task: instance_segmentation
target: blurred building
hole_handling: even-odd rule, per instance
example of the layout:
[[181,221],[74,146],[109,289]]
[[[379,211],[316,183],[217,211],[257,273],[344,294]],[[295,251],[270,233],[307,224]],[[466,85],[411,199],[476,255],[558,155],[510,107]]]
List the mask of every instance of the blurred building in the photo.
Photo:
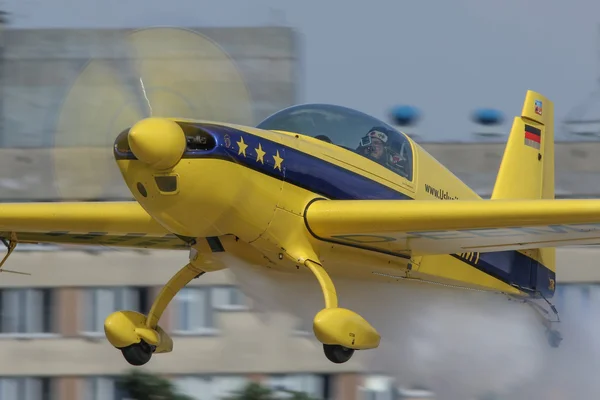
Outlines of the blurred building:
[[[115,376],[129,369],[119,353],[104,340],[103,321],[115,309],[134,309],[147,312],[157,291],[187,261],[187,253],[163,251],[102,251],[92,248],[68,248],[53,246],[20,246],[9,262],[9,269],[33,273],[29,276],[3,274],[0,280],[0,400],[116,400]],[[301,331],[298,320],[288,315],[274,316],[276,330],[268,328],[252,312],[252,303],[238,289],[228,271],[209,274],[181,291],[168,309],[160,324],[174,335],[175,349],[171,354],[157,356],[145,368],[174,379],[183,390],[201,400],[216,400],[252,379],[276,388],[305,391],[327,400],[379,400],[433,398],[425,390],[397,390],[389,378],[366,374],[358,356],[342,366],[329,363],[310,332]],[[0,201],[50,201],[59,199],[56,180],[81,188],[82,194],[95,184],[73,174],[65,178],[55,170],[56,151],[52,148],[55,119],[67,87],[90,56],[110,53],[111,38],[119,32],[104,30],[23,30],[5,32],[2,65],[2,124],[0,158]],[[238,63],[248,82],[258,120],[297,101],[295,61],[297,56],[293,31],[283,28],[217,28],[200,30],[221,44]],[[423,143],[424,147],[483,196],[490,195],[505,143]],[[594,162],[600,142],[564,142],[556,145],[557,191],[559,197],[600,197],[600,164]],[[597,247],[558,250],[558,299],[590,298],[600,277],[594,263],[600,254]],[[130,195],[114,167],[101,191],[84,198],[129,199]]]
[[[78,249],[36,248],[23,246],[10,260],[11,269],[34,273],[31,277],[4,274],[0,284],[0,398],[20,400],[57,399],[117,399],[114,376],[130,368],[118,352],[104,339],[103,322],[106,315],[117,309],[132,309],[147,313],[153,299],[162,286],[186,261],[186,252],[82,251]],[[172,333],[175,343],[174,353],[158,356],[147,365],[148,369],[174,379],[182,389],[200,399],[217,399],[252,379],[274,387],[305,391],[321,396],[335,393],[334,399],[355,399],[359,365],[351,363],[338,367],[326,360],[320,347],[306,339],[308,333],[298,330],[298,321],[287,315],[275,316],[275,331],[264,325],[250,311],[251,304],[235,286],[229,272],[216,272],[194,281],[179,293],[161,320],[161,326]],[[40,394],[50,390],[58,397],[48,397]]]
[[[2,275],[0,302],[0,399],[51,399],[37,394],[51,387],[63,399],[114,399],[114,376],[128,368],[123,359],[103,338],[103,319],[114,309],[136,309],[146,312],[160,287],[185,263],[187,254],[167,251],[101,251],[85,248],[60,249],[52,246],[23,246],[10,260],[10,269],[34,273],[30,276]],[[172,354],[158,356],[147,368],[173,378],[189,393],[199,395],[198,399],[216,399],[249,380],[256,380],[272,386],[304,391],[329,399],[384,400],[393,399],[394,384],[383,377],[365,376],[359,358],[342,365],[334,365],[328,362],[310,333],[298,331],[299,323],[293,316],[280,315],[275,318],[277,330],[268,329],[251,311],[252,304],[236,287],[231,275],[226,271],[208,275],[192,283],[177,296],[162,321],[162,325],[173,333],[176,345]],[[504,147],[499,144],[432,144],[423,146],[484,195],[488,194]],[[600,255],[599,247],[558,249],[558,274],[557,301],[559,306],[575,301],[591,301],[597,296],[600,271],[594,263]],[[557,190],[567,196],[598,197],[600,185],[594,183],[594,175],[600,173],[600,165],[589,161],[600,143],[557,143]],[[422,390],[397,393],[408,398],[423,396]],[[5,161],[14,150],[1,150],[0,163]]]

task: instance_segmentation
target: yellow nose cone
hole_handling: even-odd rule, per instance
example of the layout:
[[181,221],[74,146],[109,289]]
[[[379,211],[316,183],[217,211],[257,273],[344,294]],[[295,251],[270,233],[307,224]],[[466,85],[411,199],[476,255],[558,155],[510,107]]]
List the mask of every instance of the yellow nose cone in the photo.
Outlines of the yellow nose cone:
[[137,159],[159,170],[171,168],[179,162],[186,148],[186,140],[184,132],[178,124],[171,120],[160,118],[147,118],[136,123],[130,130],[128,136],[128,143],[133,153]]

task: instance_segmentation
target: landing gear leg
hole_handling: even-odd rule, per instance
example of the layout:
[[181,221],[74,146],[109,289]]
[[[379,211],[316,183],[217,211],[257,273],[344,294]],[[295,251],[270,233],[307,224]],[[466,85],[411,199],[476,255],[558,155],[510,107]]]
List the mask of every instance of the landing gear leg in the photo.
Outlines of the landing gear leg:
[[313,322],[313,330],[316,337],[323,345],[324,353],[329,360],[335,363],[344,363],[350,360],[355,350],[371,349],[379,346],[380,338],[378,333],[366,320],[356,313],[350,310],[338,307],[338,300],[335,288],[330,277],[321,265],[310,260],[306,260],[305,265],[315,276],[319,282],[324,296],[325,308],[316,315]]
[[548,316],[551,312],[540,305],[533,302],[534,301],[525,300],[525,302],[531,306],[537,313],[541,321],[545,328],[545,335],[548,341],[548,344],[554,348],[558,348],[563,339],[562,334],[558,330],[552,329],[552,323],[560,323],[560,317],[558,312],[555,306],[542,296],[543,300],[547,303],[551,310],[556,316],[556,320],[551,320]]
[[107,339],[115,348],[120,349],[126,361],[131,365],[138,366],[146,364],[151,358],[154,353],[166,353],[172,351],[173,343],[171,339],[158,324],[159,320],[167,306],[177,293],[193,279],[203,275],[204,271],[190,263],[184,267],[164,286],[154,302],[147,316],[134,311],[117,311],[106,318],[104,326]]
[[547,329],[546,334],[548,341],[549,345],[554,348],[558,348],[561,342],[562,342],[563,338],[560,332],[551,328],[553,322],[560,323],[560,317],[558,312],[555,306],[551,303],[546,298],[542,296],[542,297],[549,306],[556,317],[556,321],[551,321],[550,319],[546,319],[546,325]]
[[15,232],[11,232],[10,236],[10,240],[7,241],[6,239],[2,238],[0,240],[5,246],[7,248],[7,252],[3,259],[0,262],[0,272],[4,272],[11,273],[26,275],[31,275],[30,273],[26,273],[17,271],[9,270],[3,268],[6,262],[15,249],[18,243],[18,240]]

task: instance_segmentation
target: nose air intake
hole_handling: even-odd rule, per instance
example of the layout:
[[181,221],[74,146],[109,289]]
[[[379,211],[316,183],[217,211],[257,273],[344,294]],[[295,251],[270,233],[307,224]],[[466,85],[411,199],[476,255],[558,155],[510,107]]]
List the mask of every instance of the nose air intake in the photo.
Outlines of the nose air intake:
[[137,123],[129,130],[128,137],[128,143],[131,150],[137,159],[158,170],[168,169],[176,165],[181,158],[186,148],[186,138],[183,130],[177,123],[171,120],[162,118],[148,118],[142,120]]

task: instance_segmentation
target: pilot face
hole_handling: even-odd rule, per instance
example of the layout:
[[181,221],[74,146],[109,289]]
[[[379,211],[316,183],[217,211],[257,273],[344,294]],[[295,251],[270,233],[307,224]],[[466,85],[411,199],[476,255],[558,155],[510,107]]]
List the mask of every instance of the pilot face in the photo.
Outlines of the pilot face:
[[370,146],[371,148],[371,152],[370,153],[373,158],[380,159],[383,157],[384,153],[384,147],[383,143],[380,139],[374,138],[373,139],[372,137]]

